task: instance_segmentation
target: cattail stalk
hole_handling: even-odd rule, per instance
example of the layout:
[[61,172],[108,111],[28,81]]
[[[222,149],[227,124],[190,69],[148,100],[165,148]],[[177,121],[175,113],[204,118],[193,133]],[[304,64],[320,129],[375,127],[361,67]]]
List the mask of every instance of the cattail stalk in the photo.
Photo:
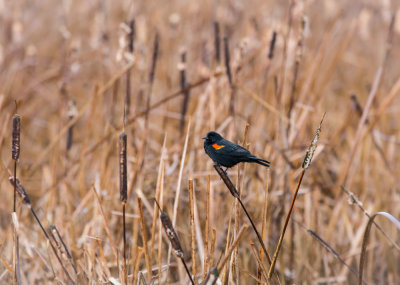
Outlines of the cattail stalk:
[[120,180],[120,199],[122,203],[122,207],[123,217],[122,215],[123,223],[123,279],[123,283],[127,285],[127,274],[126,251],[126,219],[125,215],[127,198],[127,136],[125,132],[122,132],[119,137],[119,158]]
[[49,225],[48,228],[50,235],[53,239],[55,243],[60,249],[61,252],[61,246],[59,246],[60,242],[61,244],[69,262],[73,268],[73,269],[76,275],[78,272],[75,264],[73,260],[72,256],[65,243],[56,226],[54,225]]
[[315,135],[311,144],[305,156],[302,166],[303,169],[300,176],[295,192],[293,196],[289,211],[286,217],[285,223],[281,233],[280,238],[271,263],[268,274],[268,278],[272,278],[271,277],[274,272],[274,269],[279,252],[281,247],[286,230],[288,225],[291,214],[293,210],[295,201],[303,178],[306,171],[310,165],[315,151],[320,134],[322,124],[325,114],[324,115],[316,131]]

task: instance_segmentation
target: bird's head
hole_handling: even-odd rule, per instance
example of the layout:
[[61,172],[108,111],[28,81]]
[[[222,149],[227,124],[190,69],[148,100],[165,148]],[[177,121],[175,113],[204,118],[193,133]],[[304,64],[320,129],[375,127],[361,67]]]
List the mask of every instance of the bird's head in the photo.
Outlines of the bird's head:
[[222,139],[222,136],[216,132],[212,131],[208,132],[206,136],[201,139],[205,139],[205,143],[209,143],[210,144],[215,143],[221,139]]

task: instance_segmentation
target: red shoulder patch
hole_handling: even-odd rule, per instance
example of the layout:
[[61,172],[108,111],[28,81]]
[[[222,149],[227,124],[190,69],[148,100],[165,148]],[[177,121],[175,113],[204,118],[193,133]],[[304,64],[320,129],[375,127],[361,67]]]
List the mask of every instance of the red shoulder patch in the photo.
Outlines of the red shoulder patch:
[[222,148],[226,146],[223,145],[213,144],[212,147],[217,150],[221,149]]

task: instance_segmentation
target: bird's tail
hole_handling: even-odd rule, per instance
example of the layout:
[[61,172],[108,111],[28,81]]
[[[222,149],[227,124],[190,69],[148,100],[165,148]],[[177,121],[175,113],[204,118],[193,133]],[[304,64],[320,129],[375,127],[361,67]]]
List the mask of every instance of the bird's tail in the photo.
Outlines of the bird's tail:
[[256,157],[255,157],[251,159],[251,162],[254,162],[261,165],[268,167],[270,167],[270,162],[266,160]]

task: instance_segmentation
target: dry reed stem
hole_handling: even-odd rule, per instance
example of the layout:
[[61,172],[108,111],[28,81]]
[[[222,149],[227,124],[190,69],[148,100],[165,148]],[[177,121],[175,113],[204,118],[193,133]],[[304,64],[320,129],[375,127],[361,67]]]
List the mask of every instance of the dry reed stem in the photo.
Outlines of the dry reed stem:
[[249,96],[267,110],[279,117],[284,123],[289,123],[290,121],[288,117],[287,117],[269,103],[255,93],[249,90],[243,86],[237,83],[234,86],[244,93]]
[[[341,188],[349,197],[349,203],[354,204],[356,204],[369,219],[371,218],[371,216],[368,212],[363,206],[361,201],[355,196],[355,194],[346,189],[344,186],[341,186]],[[389,243],[399,251],[400,251],[400,247],[377,223],[373,219],[373,223],[381,233],[382,233]]]
[[136,283],[139,269],[141,257],[143,253],[143,249],[142,247],[138,247],[135,258],[134,265],[133,263],[134,269],[132,275],[132,281],[131,285],[135,285]]
[[[161,191],[162,191],[164,176],[164,153],[166,150],[166,143],[167,135],[165,134],[162,147],[160,156],[160,160],[157,177],[157,179],[155,201],[160,201],[160,206],[162,209],[162,205],[163,201]],[[157,214],[158,210],[156,206],[156,202],[154,202],[153,209],[153,218],[151,236],[151,246],[150,253],[151,257],[153,255],[153,251],[155,240],[156,225],[157,219]]]
[[346,267],[347,267],[352,274],[357,277],[358,275],[357,271],[350,266],[350,265],[346,263],[342,257],[325,241],[318,235],[313,231],[309,229],[307,229],[307,232],[319,242],[327,251],[331,253]]
[[[262,276],[267,283],[267,284],[269,283],[267,275],[267,272],[263,264],[263,262],[261,258],[259,258],[263,256],[262,255],[257,253],[257,250],[254,244],[255,243],[250,243],[250,245],[253,255],[256,259],[258,264],[258,275]],[[261,280],[261,278],[257,276],[258,279]],[[261,284],[261,282],[258,282],[258,284]]]
[[[96,238],[95,243],[98,248],[100,255],[100,260],[101,260],[100,264],[105,272],[105,276],[106,274],[107,278],[109,278],[111,277],[111,273],[110,270],[107,265],[107,260],[104,253],[103,247],[101,241],[102,240],[97,239]],[[118,269],[119,271],[119,268]]]
[[126,219],[125,215],[126,209],[126,204],[124,203],[122,203],[122,208],[123,214],[122,218],[123,222],[123,284],[127,284],[127,275],[128,277],[127,268],[127,257],[126,250],[127,252],[126,239]]
[[[268,189],[269,177],[269,171],[267,171],[267,173],[265,185],[265,192],[263,209],[262,216],[262,222],[261,235],[263,243],[265,242],[266,228],[267,217],[268,205],[268,199],[269,193]],[[259,250],[259,258],[262,265],[263,257],[263,251],[261,247]],[[261,270],[262,270],[261,266],[258,267],[258,272],[257,276],[260,280],[261,278],[261,274],[262,274]]]
[[145,224],[143,208],[142,199],[139,197],[137,197],[138,206],[139,210],[140,218],[140,223],[142,234],[142,239],[144,251],[146,267],[147,269],[148,281],[150,282],[152,278],[152,270],[148,247],[147,241],[148,243],[146,228]]
[[139,150],[137,156],[136,163],[132,172],[133,172],[132,177],[130,181],[130,185],[128,189],[128,197],[130,197],[132,192],[138,176],[140,177],[139,172],[143,169],[146,141],[149,130],[148,125],[146,126],[141,138],[141,142]]
[[213,267],[214,261],[215,244],[216,240],[216,230],[213,228],[211,231],[211,235],[210,252],[209,250],[210,254],[209,266],[210,268]]
[[202,274],[203,281],[206,278],[208,270],[210,267],[210,263],[209,265],[210,260],[209,243],[209,235],[210,227],[209,223],[210,219],[210,197],[211,179],[209,174],[207,177],[207,182],[206,203],[206,210],[205,225],[205,229],[204,231],[205,235],[204,242],[204,252],[205,250],[204,258],[203,275]]
[[245,225],[243,226],[242,226],[237,236],[234,240],[229,248],[226,252],[225,255],[222,260],[218,263],[217,267],[219,272],[221,272],[227,262],[231,257],[231,255],[233,251],[239,244],[240,240],[244,237],[244,234],[249,226]]
[[[158,265],[159,269],[158,274],[158,279],[159,285],[161,280],[162,266],[162,225],[163,224],[159,223],[158,240]],[[164,189],[163,185],[164,183],[165,167],[165,163],[163,159],[161,161],[161,173],[159,189],[158,201],[160,201],[160,209],[162,209],[163,205]],[[164,146],[162,147],[165,147],[165,138],[164,141]],[[156,216],[156,214],[153,215]]]
[[173,219],[172,219],[174,227],[176,224],[177,214],[179,202],[180,193],[182,180],[182,177],[184,166],[186,155],[189,137],[190,132],[191,120],[189,120],[188,126],[183,149],[182,154],[178,178],[178,182],[177,189],[174,202],[173,215]]
[[190,218],[191,246],[192,266],[192,273],[194,281],[194,284],[197,284],[197,278],[196,273],[197,275],[196,266],[196,237],[195,230],[194,209],[194,197],[193,180],[189,179],[188,183],[189,199]]
[[48,228],[49,231],[55,243],[62,253],[61,245],[60,247],[59,244],[61,244],[69,262],[71,265],[76,275],[78,272],[74,261],[65,243],[56,226],[54,225],[50,225]]
[[[179,201],[180,193],[181,189],[182,177],[184,166],[186,155],[189,137],[191,123],[191,119],[189,119],[184,145],[182,152],[182,156],[181,159],[177,185],[177,188],[174,201],[173,214],[172,224],[175,226],[177,217]],[[167,261],[168,267],[170,263],[171,249],[171,244],[168,249]]]
[[[232,222],[232,218],[235,202],[235,200],[232,204],[232,206],[230,209],[228,217],[229,217],[228,227],[226,237],[226,241],[225,250],[223,251],[227,252],[231,243],[230,243],[232,238],[231,237]],[[224,267],[222,272],[222,284],[226,284],[228,276],[229,276],[229,266],[225,267]]]
[[91,188],[94,194],[95,194],[96,200],[98,203],[99,208],[103,219],[104,225],[105,230],[110,243],[111,248],[113,252],[115,258],[118,259],[118,256],[117,251],[114,244],[109,226],[109,224],[105,215],[100,198],[94,185],[93,184]]
[[366,251],[369,240],[369,237],[372,226],[373,223],[375,218],[380,215],[386,218],[400,230],[400,221],[395,218],[390,214],[386,212],[377,212],[376,214],[372,215],[369,219],[367,226],[365,230],[363,238],[361,254],[360,257],[359,268],[358,285],[362,285],[363,281],[363,277],[364,265],[366,257]]
[[[240,164],[237,168],[238,173],[237,178],[237,188],[240,198],[241,198],[242,181],[244,181],[244,172],[245,164]],[[238,283],[240,281],[238,261],[238,248],[236,248],[233,253],[232,272],[236,275],[235,277]],[[233,236],[236,237],[239,230],[240,224],[240,208],[237,201],[235,199],[235,219]],[[242,146],[246,148],[250,147],[246,144],[246,139],[249,128],[249,124],[247,123],[246,123],[243,135],[242,142]],[[243,177],[241,177],[241,172],[243,173]]]
[[14,270],[13,279],[13,284],[17,284],[20,285],[21,283],[20,265],[19,258],[19,238],[18,231],[19,227],[18,218],[15,211],[11,213],[12,218],[13,230],[13,241],[14,245],[13,250],[13,266]]

